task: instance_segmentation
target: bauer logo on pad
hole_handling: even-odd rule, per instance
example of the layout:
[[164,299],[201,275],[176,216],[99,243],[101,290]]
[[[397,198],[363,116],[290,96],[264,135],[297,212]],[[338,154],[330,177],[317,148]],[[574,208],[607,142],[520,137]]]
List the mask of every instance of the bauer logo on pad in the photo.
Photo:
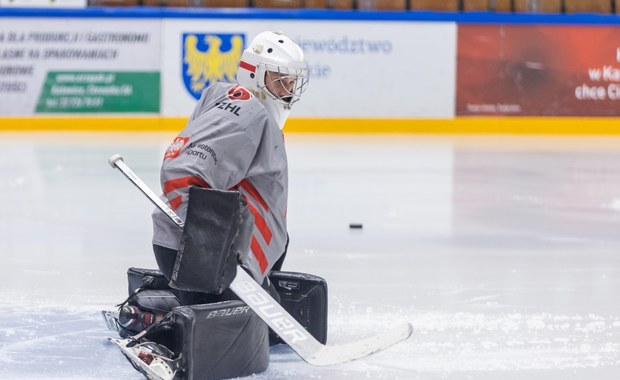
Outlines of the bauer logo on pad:
[[164,156],[164,160],[177,157],[182,149],[187,143],[189,139],[189,137],[180,137],[180,136],[175,138],[175,139],[168,148]]
[[182,70],[183,80],[186,88],[195,99],[199,99],[202,91],[213,83],[218,81],[234,83],[238,66],[245,44],[245,34],[215,34],[193,33],[184,33],[182,37]]

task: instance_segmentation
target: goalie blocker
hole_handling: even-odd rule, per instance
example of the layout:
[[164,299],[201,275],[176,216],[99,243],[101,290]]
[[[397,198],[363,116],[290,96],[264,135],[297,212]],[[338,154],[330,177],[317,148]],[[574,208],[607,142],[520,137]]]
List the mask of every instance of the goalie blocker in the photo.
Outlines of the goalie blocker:
[[[269,328],[249,307],[239,300],[231,300],[211,304],[179,306],[173,289],[168,286],[165,277],[157,270],[131,268],[127,271],[130,297],[120,306],[118,322],[121,337],[134,336],[129,339],[114,341],[134,366],[148,377],[167,379],[217,379],[244,376],[264,371],[269,364],[269,345],[282,342],[273,334],[268,334]],[[322,278],[308,274],[273,271],[269,277],[280,297],[282,306],[321,343],[325,344],[327,333],[327,284]],[[153,344],[158,346],[155,356],[162,358],[162,352],[169,352],[163,360],[169,366],[162,376],[156,377],[149,366],[156,364],[160,367],[162,360],[153,361]],[[139,323],[130,324],[124,311],[130,307],[140,312],[131,316]],[[154,315],[154,324],[148,325],[142,316]]]

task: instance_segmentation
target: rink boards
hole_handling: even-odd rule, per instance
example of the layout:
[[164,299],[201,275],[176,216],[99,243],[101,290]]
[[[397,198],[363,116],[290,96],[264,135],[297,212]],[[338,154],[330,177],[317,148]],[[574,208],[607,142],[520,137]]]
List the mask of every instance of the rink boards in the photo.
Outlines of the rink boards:
[[[620,22],[615,15],[560,15],[434,12],[340,12],[316,10],[290,11],[144,8],[61,10],[50,11],[0,8],[0,130],[112,130],[145,131],[180,130],[203,90],[216,81],[232,81],[243,49],[258,32],[268,29],[283,30],[303,48],[310,69],[311,83],[301,102],[296,104],[287,127],[288,132],[345,133],[519,133],[604,134],[620,132],[620,50],[616,43],[620,38]],[[213,59],[223,64],[216,69],[203,63]]]

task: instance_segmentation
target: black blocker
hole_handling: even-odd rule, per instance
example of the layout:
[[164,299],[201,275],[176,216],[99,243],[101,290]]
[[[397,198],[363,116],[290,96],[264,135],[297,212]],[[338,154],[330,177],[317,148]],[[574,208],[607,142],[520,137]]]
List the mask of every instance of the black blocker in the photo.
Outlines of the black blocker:
[[213,294],[220,294],[228,289],[236,274],[238,258],[249,250],[250,242],[253,229],[254,219],[243,197],[236,191],[225,191],[201,188],[190,187],[187,215],[180,245],[171,277],[170,286],[176,289]]

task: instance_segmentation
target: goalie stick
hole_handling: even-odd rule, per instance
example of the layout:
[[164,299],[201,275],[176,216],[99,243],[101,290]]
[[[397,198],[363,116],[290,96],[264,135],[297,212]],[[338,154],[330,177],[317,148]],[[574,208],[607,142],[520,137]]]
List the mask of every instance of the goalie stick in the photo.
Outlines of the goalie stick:
[[[244,302],[287,344],[306,362],[315,366],[325,366],[343,363],[362,358],[389,347],[411,336],[413,330],[411,323],[404,323],[390,329],[383,333],[361,340],[346,344],[336,345],[324,345],[318,341],[277,302],[241,267],[237,265],[237,273],[230,286],[231,290]],[[157,207],[162,211],[182,230],[184,224],[183,220],[152,191],[125,163],[121,155],[112,155],[108,160],[111,167],[119,170]]]

